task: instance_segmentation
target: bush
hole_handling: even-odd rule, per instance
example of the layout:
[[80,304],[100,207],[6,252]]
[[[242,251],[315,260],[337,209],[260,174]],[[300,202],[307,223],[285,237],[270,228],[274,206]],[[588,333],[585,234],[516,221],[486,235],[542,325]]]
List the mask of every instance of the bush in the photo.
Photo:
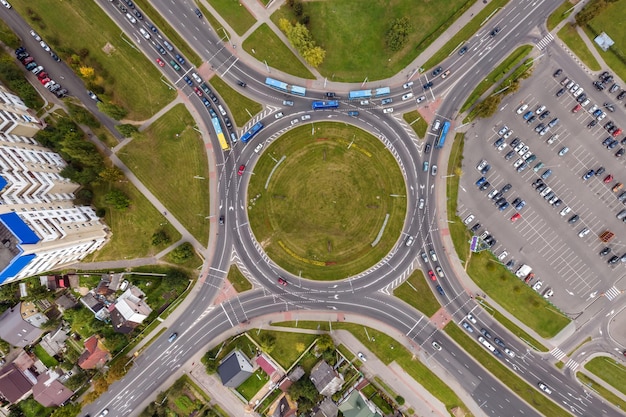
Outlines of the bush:
[[121,124],[116,126],[116,129],[125,137],[130,137],[134,136],[134,134],[138,132],[138,128],[134,125],[130,124]]
[[396,403],[401,406],[405,404],[405,399],[401,396],[397,395],[395,398]]
[[408,36],[412,30],[412,26],[407,16],[395,19],[386,34],[386,41],[387,47],[393,51],[399,51],[406,43],[408,39]]
[[116,120],[120,120],[128,114],[127,110],[122,107],[112,103],[99,102],[98,107],[101,111]]
[[128,208],[130,204],[130,200],[128,196],[122,191],[117,189],[113,189],[105,195],[105,202],[110,205],[117,209],[122,210]]
[[189,242],[185,242],[172,251],[170,255],[170,258],[173,262],[181,264],[193,257],[194,253],[193,246]]
[[170,236],[169,236],[165,230],[161,229],[156,232],[152,235],[152,240],[151,242],[153,246],[157,246],[162,244],[166,244],[170,242],[171,240]]

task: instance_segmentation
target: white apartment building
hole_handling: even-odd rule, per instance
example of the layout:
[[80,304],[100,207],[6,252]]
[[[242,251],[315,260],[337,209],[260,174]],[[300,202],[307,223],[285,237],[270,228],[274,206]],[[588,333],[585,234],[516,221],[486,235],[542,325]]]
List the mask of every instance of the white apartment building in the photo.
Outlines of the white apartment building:
[[[20,102],[26,115],[27,110],[18,98],[0,88],[0,284],[8,283],[75,263],[104,245],[110,234],[108,229],[97,216],[91,207],[73,205],[74,193],[80,186],[59,175],[66,164],[59,155],[40,145],[30,137],[7,132],[27,131],[33,135],[42,127],[37,120],[27,122],[25,115],[22,121],[14,121],[12,126],[2,107],[20,108]],[[28,130],[36,127],[35,131]]]
[[21,98],[9,92],[4,86],[0,85],[0,132],[9,134],[20,135],[31,137],[35,135],[41,128],[41,123],[31,110],[24,104]]

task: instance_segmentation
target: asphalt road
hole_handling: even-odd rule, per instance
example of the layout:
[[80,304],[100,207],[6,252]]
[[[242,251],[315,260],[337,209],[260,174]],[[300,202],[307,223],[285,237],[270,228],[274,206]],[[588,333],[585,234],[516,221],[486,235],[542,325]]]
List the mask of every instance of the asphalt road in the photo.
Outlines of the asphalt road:
[[[457,322],[476,305],[454,277],[439,232],[436,196],[441,180],[421,170],[420,151],[404,132],[393,115],[383,115],[378,105],[361,111],[358,119],[348,117],[344,110],[309,112],[311,97],[321,97],[322,92],[311,91],[308,98],[292,97],[296,104],[284,119],[275,120],[269,111],[264,113],[267,127],[247,146],[238,145],[228,154],[217,152],[219,208],[226,216],[225,233],[219,233],[212,265],[205,265],[206,280],[188,308],[168,331],[143,352],[124,379],[114,384],[97,402],[86,407],[93,415],[106,406],[116,415],[137,415],[140,410],[139,404],[149,400],[164,382],[201,346],[213,343],[226,331],[253,317],[295,309],[333,309],[365,315],[388,323],[404,333],[423,349],[432,351],[431,340],[434,334],[446,349],[431,356],[471,392],[486,413],[500,415],[538,415],[536,411],[513,395],[490,374],[477,364],[418,313],[407,309],[401,302],[384,294],[397,277],[416,266],[418,252],[431,245],[439,255],[439,262],[447,277],[439,281],[445,292],[439,299]],[[269,139],[286,127],[293,116],[304,112],[313,113],[310,122],[330,119],[356,124],[381,137],[397,158],[407,177],[408,214],[403,233],[417,236],[417,243],[409,249],[402,240],[379,265],[349,279],[331,284],[293,279],[288,287],[279,286],[275,281],[279,270],[261,250],[249,229],[245,208],[247,176],[237,177],[236,166],[243,162],[253,168],[255,144]],[[453,76],[441,83],[437,80],[431,94],[445,98],[437,114],[443,119],[453,118],[464,98],[492,67],[520,42],[520,37],[537,27],[555,6],[546,1],[523,1],[507,6],[467,44],[471,48],[464,57],[452,56],[445,66],[464,77]],[[285,97],[280,93],[263,87],[264,75],[255,73],[231,53],[204,22],[191,15],[188,7],[173,7],[167,2],[155,2],[155,6],[229,83],[239,78],[248,83],[246,94],[277,108]],[[607,416],[620,415],[593,397],[586,397],[583,389],[525,348],[523,344],[509,337],[508,344],[518,355],[507,363],[534,387],[540,379],[555,389],[552,399],[579,415]],[[217,306],[211,305],[228,267],[232,250],[263,288],[242,294]],[[139,46],[152,61],[159,55],[152,42],[145,42],[138,35],[137,28],[146,22],[132,24],[108,2],[101,1],[103,7],[128,35],[130,39],[140,40]],[[478,314],[481,325],[500,335],[508,333],[488,317]],[[191,95],[191,89],[180,82],[180,75],[166,65],[164,72],[173,83]],[[426,216],[420,215],[415,207],[418,195],[426,197]],[[209,126],[208,113],[198,99],[193,104]],[[398,86],[391,96],[395,102],[407,91]],[[433,151],[427,157],[432,167],[442,153]],[[488,34],[495,25],[501,28],[500,34],[492,38]],[[178,332],[179,336],[172,344],[167,341],[170,332]],[[18,28],[18,33],[28,32],[26,27]],[[164,60],[168,62],[172,55],[168,52]],[[220,147],[212,137],[215,150]],[[186,74],[192,69],[182,66]],[[408,100],[401,108],[412,105]]]

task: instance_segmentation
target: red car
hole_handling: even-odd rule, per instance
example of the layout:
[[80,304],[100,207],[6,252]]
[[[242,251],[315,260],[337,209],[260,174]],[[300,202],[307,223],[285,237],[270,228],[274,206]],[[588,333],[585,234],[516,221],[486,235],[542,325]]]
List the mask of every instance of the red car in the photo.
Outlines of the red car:
[[241,164],[239,168],[238,173],[239,176],[243,175],[245,169],[245,165]]
[[204,96],[203,95],[202,91],[197,87],[195,85],[193,88],[195,93],[200,97]]
[[521,218],[521,214],[520,213],[516,213],[510,218],[511,222],[515,222]]
[[436,281],[436,277],[433,271],[431,270],[429,270],[428,273],[429,276],[432,281]]
[[577,104],[572,110],[573,113],[575,113],[579,111],[582,107],[581,104]]
[[48,76],[47,72],[43,71],[41,72],[37,75],[37,76],[39,80],[41,80],[45,78],[48,78]]
[[615,137],[622,133],[622,129],[620,128],[619,128],[615,130],[612,134],[613,137]]
[[282,278],[278,278],[278,281],[277,281],[280,285],[287,286],[287,281]]
[[164,67],[165,66],[165,62],[160,59],[161,58],[156,58],[156,61],[160,67]]
[[51,81],[50,78],[46,78],[48,77],[41,79],[40,80],[41,84],[44,85]]
[[604,183],[606,184],[612,181],[614,177],[612,177],[614,176],[610,174],[608,175],[604,178]]

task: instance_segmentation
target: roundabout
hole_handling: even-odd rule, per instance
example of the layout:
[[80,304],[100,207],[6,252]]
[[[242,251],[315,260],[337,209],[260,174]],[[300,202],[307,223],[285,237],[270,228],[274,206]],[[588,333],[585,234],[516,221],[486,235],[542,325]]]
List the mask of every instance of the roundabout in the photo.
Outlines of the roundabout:
[[275,263],[295,275],[314,280],[328,280],[343,279],[363,271],[383,258],[398,243],[406,214],[406,187],[402,173],[395,159],[378,139],[359,128],[341,123],[314,123],[313,130],[308,126],[302,126],[288,131],[265,149],[256,164],[248,186],[247,199],[250,224],[256,239]]

